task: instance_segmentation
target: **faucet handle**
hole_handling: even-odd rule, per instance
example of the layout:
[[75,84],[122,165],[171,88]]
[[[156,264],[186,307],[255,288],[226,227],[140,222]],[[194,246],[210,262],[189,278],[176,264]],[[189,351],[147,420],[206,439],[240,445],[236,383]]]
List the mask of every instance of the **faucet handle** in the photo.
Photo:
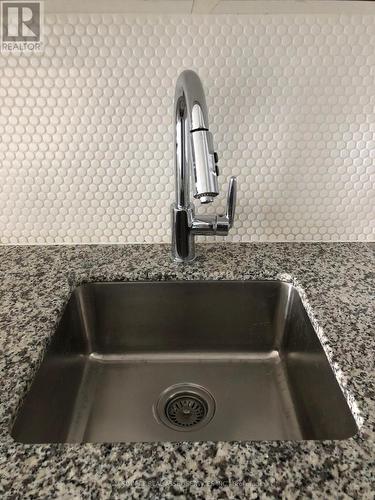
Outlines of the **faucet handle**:
[[218,215],[214,217],[214,228],[213,233],[219,235],[226,236],[233,225],[235,213],[236,206],[237,192],[237,181],[236,177],[231,177],[229,181],[228,191],[227,198],[227,204],[226,211],[224,215]]
[[229,226],[229,230],[233,225],[235,215],[237,196],[237,179],[235,176],[231,176],[233,177],[230,177],[228,189],[227,200],[226,214],[225,215],[228,220]]

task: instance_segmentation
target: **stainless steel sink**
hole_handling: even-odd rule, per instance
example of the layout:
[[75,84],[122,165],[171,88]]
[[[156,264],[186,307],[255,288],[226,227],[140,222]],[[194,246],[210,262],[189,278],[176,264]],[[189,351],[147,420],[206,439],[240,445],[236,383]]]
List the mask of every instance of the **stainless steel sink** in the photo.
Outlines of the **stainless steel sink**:
[[356,424],[295,288],[288,284],[274,281],[202,282],[168,282],[91,283],[80,286],[74,290],[48,350],[17,416],[12,431],[14,439],[23,443],[236,440],[263,440],[344,439],[354,435],[357,430]]

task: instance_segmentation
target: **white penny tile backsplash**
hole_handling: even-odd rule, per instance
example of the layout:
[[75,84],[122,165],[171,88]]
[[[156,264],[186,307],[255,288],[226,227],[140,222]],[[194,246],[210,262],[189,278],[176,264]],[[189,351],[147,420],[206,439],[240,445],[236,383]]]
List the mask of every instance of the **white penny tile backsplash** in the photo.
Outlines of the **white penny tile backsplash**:
[[44,52],[37,54],[0,54],[0,242],[5,244],[98,243],[168,242],[170,237],[170,208],[174,195],[172,112],[175,80],[182,69],[195,69],[205,86],[212,132],[220,160],[222,194],[209,210],[223,208],[228,177],[237,174],[239,185],[237,219],[229,241],[361,241],[374,239],[375,121],[375,16],[292,15],[227,16],[75,15],[47,15]]

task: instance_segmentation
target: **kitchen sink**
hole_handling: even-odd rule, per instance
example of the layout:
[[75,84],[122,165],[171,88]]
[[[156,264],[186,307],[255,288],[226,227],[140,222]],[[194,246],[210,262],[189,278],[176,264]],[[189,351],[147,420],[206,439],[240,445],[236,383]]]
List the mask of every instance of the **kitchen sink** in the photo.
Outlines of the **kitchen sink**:
[[358,432],[356,424],[296,289],[290,284],[274,281],[178,281],[162,282],[90,283],[79,286],[73,291],[45,356],[15,420],[11,435],[16,441],[26,443],[132,442],[137,441],[267,440],[346,439]]

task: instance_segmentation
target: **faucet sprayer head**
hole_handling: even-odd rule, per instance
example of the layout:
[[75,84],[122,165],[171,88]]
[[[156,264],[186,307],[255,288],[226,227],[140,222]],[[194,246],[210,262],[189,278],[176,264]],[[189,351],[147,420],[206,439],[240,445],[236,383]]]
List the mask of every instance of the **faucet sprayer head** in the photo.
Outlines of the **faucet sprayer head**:
[[208,128],[208,121],[206,103],[204,98],[199,102],[195,102],[192,108],[191,115],[189,123],[190,127],[190,144],[191,158],[194,186],[194,197],[200,200],[202,204],[212,202],[214,197],[219,194],[218,182],[217,155],[214,151],[212,135]]
[[218,171],[216,161],[217,156],[213,149],[213,145],[212,136],[208,129],[198,129],[190,131],[191,143],[191,157],[193,169],[194,193],[194,197],[200,200],[202,204],[212,202],[214,197],[215,197],[219,194],[218,179]]

